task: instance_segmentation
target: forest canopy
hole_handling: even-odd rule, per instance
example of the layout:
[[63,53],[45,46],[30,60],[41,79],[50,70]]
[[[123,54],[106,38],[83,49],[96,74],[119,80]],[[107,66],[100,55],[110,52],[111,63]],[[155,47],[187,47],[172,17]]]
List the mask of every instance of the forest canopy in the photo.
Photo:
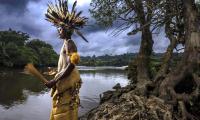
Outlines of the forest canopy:
[[6,31],[0,31],[0,64],[1,66],[10,67],[22,67],[28,63],[33,63],[38,66],[53,66],[57,65],[57,61],[58,57],[57,53],[55,52],[50,44],[46,43],[43,41],[38,39],[34,39],[30,40],[30,36],[26,33],[24,33],[20,31],[17,31],[10,29]]

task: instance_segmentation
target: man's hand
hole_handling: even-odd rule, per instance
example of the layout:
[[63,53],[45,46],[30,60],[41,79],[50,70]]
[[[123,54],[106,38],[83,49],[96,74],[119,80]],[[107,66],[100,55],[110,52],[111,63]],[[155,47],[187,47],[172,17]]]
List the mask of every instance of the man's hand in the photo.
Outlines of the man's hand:
[[47,88],[52,88],[57,82],[57,81],[53,79],[54,80],[51,80],[46,83],[45,82],[45,86],[49,87]]
[[52,88],[57,82],[58,81],[63,79],[64,78],[69,76],[75,67],[75,65],[71,63],[69,63],[67,67],[66,67],[64,72],[57,78],[56,77],[56,81],[55,79],[51,80],[44,84],[49,88]]

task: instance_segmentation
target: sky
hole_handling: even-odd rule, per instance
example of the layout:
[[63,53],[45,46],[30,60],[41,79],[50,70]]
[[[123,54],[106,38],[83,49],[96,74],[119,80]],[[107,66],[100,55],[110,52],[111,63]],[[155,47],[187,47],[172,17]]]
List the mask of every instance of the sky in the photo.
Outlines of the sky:
[[[56,52],[59,53],[60,50],[63,43],[63,41],[59,39],[56,28],[52,24],[45,20],[45,15],[47,8],[47,3],[50,1],[54,2],[54,0],[0,0],[0,17],[1,15],[0,24],[0,30],[8,30],[9,28],[20,31],[28,33],[31,37],[31,39],[39,39],[51,44]],[[126,53],[135,53],[139,51],[140,41],[141,36],[138,34],[134,36],[127,36],[126,32],[131,31],[130,29],[126,31],[117,36],[113,36],[112,32],[115,26],[107,30],[102,28],[96,24],[94,19],[90,15],[89,11],[90,5],[91,0],[77,0],[77,9],[83,11],[82,15],[89,18],[88,22],[88,26],[82,29],[81,32],[83,32],[85,37],[88,39],[89,43],[84,42],[81,38],[75,35],[72,38],[75,42],[78,48],[78,50],[81,56],[89,56],[96,55],[96,56],[108,54],[109,55],[116,55]],[[165,38],[165,34],[161,32],[160,36],[154,35],[154,47],[153,45],[154,52],[160,53],[165,51],[169,43],[169,41]],[[71,7],[74,1],[75,0],[69,0],[69,6]]]

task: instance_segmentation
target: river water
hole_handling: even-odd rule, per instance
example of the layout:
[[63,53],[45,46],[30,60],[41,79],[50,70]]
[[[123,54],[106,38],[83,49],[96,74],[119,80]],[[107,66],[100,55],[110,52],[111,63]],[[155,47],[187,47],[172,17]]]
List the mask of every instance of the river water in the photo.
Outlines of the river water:
[[[5,69],[1,68],[0,71],[0,120],[48,120],[51,108],[51,101],[49,89],[42,85],[40,81],[29,75],[24,74],[22,70]],[[112,90],[112,87],[118,83],[124,86],[128,84],[127,76],[125,72],[122,68],[112,67],[79,67],[83,83],[80,90],[80,94],[81,104],[84,108],[79,108],[79,116],[85,113],[98,105],[99,101],[99,95],[103,92],[108,90]],[[46,77],[50,79],[48,75]]]

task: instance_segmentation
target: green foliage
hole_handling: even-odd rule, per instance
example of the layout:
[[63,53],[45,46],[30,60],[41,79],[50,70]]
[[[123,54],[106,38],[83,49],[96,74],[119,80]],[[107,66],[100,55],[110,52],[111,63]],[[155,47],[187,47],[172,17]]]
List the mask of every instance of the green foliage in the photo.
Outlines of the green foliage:
[[197,8],[199,13],[200,13],[200,0],[195,0],[195,4]]
[[29,48],[22,46],[21,47],[15,46],[13,49],[14,43],[13,45],[9,45],[9,43],[6,47],[7,55],[8,53],[9,57],[8,62],[11,63],[11,66],[23,66],[28,63],[30,62],[36,64],[37,64],[37,62],[39,58],[35,57],[37,56],[36,53],[32,52],[34,51]]
[[[149,63],[150,75],[151,78],[154,78],[156,74],[159,70],[162,64],[163,55],[165,54],[162,53],[155,53],[151,55]],[[133,85],[137,83],[137,59],[133,58],[134,59],[130,62],[129,63],[127,69],[128,77],[130,84],[134,84]],[[179,53],[173,53],[173,56],[171,60],[171,64],[169,65],[169,69],[172,70],[175,66],[176,68],[177,64],[180,60],[183,54]]]
[[[91,4],[90,5],[92,8],[89,10],[93,18],[95,18],[98,24],[100,24],[100,25],[105,27],[110,26],[112,26],[114,22],[118,22],[123,19],[120,19],[121,17],[125,19],[126,19],[127,15],[132,13],[128,10],[127,6],[124,1],[120,0],[111,0],[113,1],[107,0],[92,0]],[[127,13],[128,12],[130,13]]]
[[162,62],[162,55],[164,54],[158,54],[160,53],[156,54],[155,53],[151,55],[150,58],[149,66],[150,72],[150,78],[154,78],[157,73],[159,70],[161,66]]
[[[163,54],[159,54],[159,53],[157,54],[153,54],[150,59],[149,63],[150,75],[151,78],[155,77],[156,74],[160,68],[160,67],[162,63],[161,59],[162,55]],[[136,58],[134,58],[128,65],[127,70],[129,82],[130,84],[135,85],[137,82],[137,62],[138,62]]]
[[35,39],[31,41],[26,44],[26,46],[32,49],[33,49],[33,50],[36,54],[37,52],[38,58],[40,58],[38,62],[41,65],[51,65],[55,66],[57,64],[58,56],[54,50],[53,52],[53,49],[51,45],[37,39]]
[[5,31],[0,31],[0,64],[1,66],[12,67],[22,67],[28,63],[33,63],[36,65],[46,65],[44,66],[51,65],[56,65],[57,63],[58,56],[53,49],[52,46],[40,40],[32,40],[28,42],[29,36],[25,33],[14,31],[10,29],[11,30]]
[[129,82],[131,85],[135,85],[137,82],[137,63],[136,59],[132,59],[134,60],[132,61],[128,64],[127,70],[126,68],[127,72],[127,74],[129,81]]
[[129,62],[134,58],[135,54],[133,53],[126,53],[126,54],[111,56],[112,55],[97,56],[99,57],[94,56],[90,57],[90,56],[85,57],[81,57],[81,61],[79,65],[88,66],[124,66],[128,65]]
[[11,29],[7,30],[9,31],[1,31],[0,34],[0,42],[3,43],[7,44],[11,42],[17,45],[18,46],[22,46],[24,45],[27,40],[28,42],[29,36],[27,33],[24,33],[19,31],[15,31]]
[[37,51],[39,47],[40,48],[45,47],[46,48],[53,49],[51,45],[46,43],[45,42],[38,39],[34,39],[26,43],[26,47],[27,46]]

